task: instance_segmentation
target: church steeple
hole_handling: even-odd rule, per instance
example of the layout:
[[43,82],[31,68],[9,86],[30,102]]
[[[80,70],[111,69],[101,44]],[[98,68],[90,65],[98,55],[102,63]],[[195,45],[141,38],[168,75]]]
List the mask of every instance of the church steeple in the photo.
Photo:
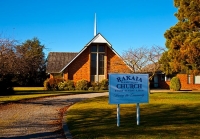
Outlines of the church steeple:
[[94,23],[94,36],[96,36],[97,28],[96,18],[96,14],[95,12]]

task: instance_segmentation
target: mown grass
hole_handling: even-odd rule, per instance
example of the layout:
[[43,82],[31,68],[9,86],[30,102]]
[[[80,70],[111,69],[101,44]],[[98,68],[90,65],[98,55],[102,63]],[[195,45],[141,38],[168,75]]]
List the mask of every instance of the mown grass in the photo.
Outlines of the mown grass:
[[[1,96],[0,94],[0,104],[12,102],[16,102],[17,101],[31,99],[36,98],[47,97],[54,96],[65,95],[78,94],[91,93],[87,91],[47,91],[43,89],[45,88],[41,87],[15,87],[14,90],[15,91],[14,94],[10,95],[5,95]],[[105,92],[103,91],[95,91],[101,93],[101,92]]]
[[120,105],[120,113],[121,117],[120,122],[120,127],[117,127],[116,122],[116,105],[109,105],[107,96],[103,97],[95,98],[80,102],[70,107],[66,117],[68,127],[72,135],[76,139],[117,139],[181,139],[200,138],[200,92],[189,92],[185,93],[181,92],[166,92],[162,93],[158,93],[150,94],[150,102],[147,104],[140,104],[140,123],[139,127],[136,123],[136,104],[126,104]]
[[14,89],[13,87],[14,91],[40,91],[44,90],[44,87],[14,87]]

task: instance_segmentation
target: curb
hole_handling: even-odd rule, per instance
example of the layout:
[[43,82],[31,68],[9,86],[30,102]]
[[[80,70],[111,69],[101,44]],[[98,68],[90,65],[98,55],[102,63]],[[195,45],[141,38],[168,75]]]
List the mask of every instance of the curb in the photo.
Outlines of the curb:
[[[73,137],[72,137],[71,133],[69,132],[69,129],[68,130],[67,121],[65,120],[65,118],[67,116],[67,111],[68,111],[68,109],[63,113],[63,118],[62,118],[62,128],[63,128],[64,134],[65,135],[66,139],[73,139]],[[74,104],[71,104],[70,106]],[[69,107],[68,107],[69,108]]]

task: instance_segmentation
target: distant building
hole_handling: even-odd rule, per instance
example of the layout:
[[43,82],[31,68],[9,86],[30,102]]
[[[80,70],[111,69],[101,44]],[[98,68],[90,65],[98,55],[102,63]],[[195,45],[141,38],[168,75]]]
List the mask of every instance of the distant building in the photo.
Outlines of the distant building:
[[186,74],[180,73],[176,75],[172,76],[171,74],[171,76],[167,76],[163,73],[162,72],[155,74],[155,75],[151,83],[151,88],[158,88],[165,89],[169,89],[170,81],[172,78],[172,77],[176,76],[180,79],[181,85],[181,90],[200,90],[200,75]]

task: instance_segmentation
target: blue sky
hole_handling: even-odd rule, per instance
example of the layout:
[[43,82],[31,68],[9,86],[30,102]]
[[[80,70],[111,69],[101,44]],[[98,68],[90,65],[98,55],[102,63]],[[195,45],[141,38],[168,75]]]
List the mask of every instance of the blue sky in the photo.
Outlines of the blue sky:
[[94,36],[94,13],[97,13],[97,33],[101,33],[112,45],[113,48],[120,54],[129,49],[129,48],[148,47],[155,45],[157,45],[165,47],[165,39],[163,35],[167,29],[176,24],[177,20],[174,14],[177,10],[173,4],[173,0],[0,0],[0,36],[17,40],[20,42],[36,37],[40,40],[41,44],[45,45],[47,49],[44,53],[53,52],[79,52]]

